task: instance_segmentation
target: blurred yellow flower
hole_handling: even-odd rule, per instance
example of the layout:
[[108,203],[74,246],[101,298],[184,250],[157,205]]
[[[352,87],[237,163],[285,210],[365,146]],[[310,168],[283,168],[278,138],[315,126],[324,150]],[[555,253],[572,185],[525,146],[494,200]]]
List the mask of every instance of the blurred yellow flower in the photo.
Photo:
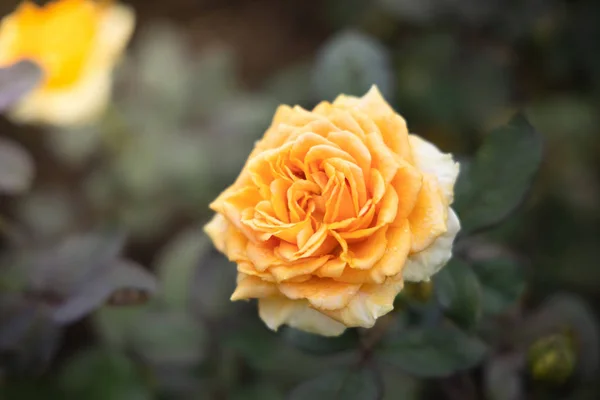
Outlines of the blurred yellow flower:
[[222,193],[210,206],[217,213],[205,229],[217,248],[237,264],[238,280],[232,300],[259,298],[259,316],[274,331],[283,324],[314,333],[330,336],[339,335],[347,327],[372,327],[377,319],[393,309],[393,301],[402,288],[404,280],[426,281],[451,258],[453,241],[460,227],[458,218],[450,207],[459,167],[452,157],[416,135],[409,134],[404,119],[391,108],[374,86],[366,95],[360,98],[341,95],[333,103],[323,102],[310,111],[297,107],[280,106],[269,129],[255,147],[236,182]]
[[120,57],[133,32],[135,18],[133,10],[126,6],[106,1],[80,0],[56,0],[42,7],[28,1],[23,2],[15,11],[0,22],[0,65],[5,66],[26,58],[39,65],[44,73],[44,81],[39,87],[19,101],[9,114],[16,122],[35,122],[62,125],[88,122],[98,116],[104,109],[110,97],[112,83],[111,76],[113,68]]

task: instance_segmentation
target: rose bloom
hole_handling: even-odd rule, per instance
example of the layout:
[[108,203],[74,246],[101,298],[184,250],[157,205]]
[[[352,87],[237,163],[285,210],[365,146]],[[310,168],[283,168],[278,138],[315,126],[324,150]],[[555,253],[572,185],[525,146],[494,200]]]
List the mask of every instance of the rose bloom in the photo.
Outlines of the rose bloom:
[[8,114],[16,122],[35,122],[61,125],[87,122],[98,116],[104,109],[110,97],[112,70],[128,42],[134,27],[134,12],[128,7],[105,1],[81,0],[58,0],[41,7],[29,1],[23,2],[15,11],[0,21],[0,66],[5,66],[26,59],[38,64],[44,74],[44,79],[40,86],[20,100]]
[[408,132],[405,120],[388,105],[374,86],[366,95],[360,98],[341,95],[333,103],[322,102],[311,111],[298,107],[280,106],[262,140],[257,142],[238,179],[209,206],[217,213],[205,229],[217,248],[238,266],[237,288],[230,299],[235,300],[258,298],[259,316],[273,331],[283,324],[309,332],[329,336],[339,335],[348,327],[372,327],[376,319],[392,310],[395,297],[402,290],[404,280],[415,281],[429,280],[451,257],[453,241],[461,226],[451,206],[459,166],[450,155],[442,153],[430,143]]

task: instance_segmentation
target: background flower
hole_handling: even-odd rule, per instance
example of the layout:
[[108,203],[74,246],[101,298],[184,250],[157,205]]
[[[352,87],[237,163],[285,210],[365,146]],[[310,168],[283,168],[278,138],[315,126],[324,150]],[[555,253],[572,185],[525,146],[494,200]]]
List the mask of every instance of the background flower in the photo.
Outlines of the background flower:
[[112,82],[112,70],[128,42],[134,28],[134,14],[131,8],[123,5],[90,0],[57,0],[41,6],[26,0],[13,13],[5,17],[0,24],[0,64],[6,65],[25,59],[31,60],[41,67],[45,76],[43,83],[14,106],[10,114],[16,121],[27,121],[61,125],[88,122],[98,116],[105,108],[110,97]]

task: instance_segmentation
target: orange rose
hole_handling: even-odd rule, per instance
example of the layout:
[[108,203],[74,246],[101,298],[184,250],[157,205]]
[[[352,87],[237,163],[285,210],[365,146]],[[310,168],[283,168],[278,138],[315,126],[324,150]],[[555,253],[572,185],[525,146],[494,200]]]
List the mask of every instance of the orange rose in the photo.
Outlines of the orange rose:
[[87,122],[103,111],[109,99],[111,88],[111,73],[132,33],[134,25],[134,13],[129,7],[106,1],[82,0],[56,0],[41,7],[29,1],[23,2],[16,11],[2,19],[0,26],[0,65],[5,66],[24,59],[30,60],[39,65],[44,74],[44,82],[35,90],[20,100],[9,115],[17,121],[33,121],[60,125]]
[[375,86],[362,98],[341,95],[333,103],[323,102],[310,111],[297,107],[280,106],[262,140],[257,143],[237,181],[223,192],[210,206],[217,213],[205,229],[217,248],[238,265],[237,287],[231,298],[235,300],[258,298],[260,318],[273,330],[284,324],[310,332],[330,336],[339,335],[347,327],[372,327],[378,318],[392,310],[394,298],[402,289],[404,279],[414,281],[427,280],[450,259],[453,241],[460,227],[458,219],[450,207],[459,167],[451,157],[417,136],[408,134],[405,121],[384,100]]

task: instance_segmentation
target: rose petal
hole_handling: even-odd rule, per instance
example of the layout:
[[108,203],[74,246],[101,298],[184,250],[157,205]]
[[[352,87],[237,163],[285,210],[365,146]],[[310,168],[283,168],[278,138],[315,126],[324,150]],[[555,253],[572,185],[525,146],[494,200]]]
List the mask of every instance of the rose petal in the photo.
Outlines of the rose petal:
[[371,164],[371,155],[368,148],[360,138],[354,134],[348,131],[341,131],[337,132],[331,132],[327,137],[327,139],[347,152],[356,160],[356,164],[363,172],[364,176],[368,176]]
[[423,250],[433,243],[435,239],[446,231],[447,208],[435,177],[424,175],[423,183],[415,206],[408,218],[409,219],[412,235],[412,242],[411,253],[415,253]]
[[361,242],[350,245],[347,256],[341,256],[342,260],[346,261],[350,267],[363,270],[372,268],[381,258],[386,253],[387,241],[386,237],[387,227],[384,226]]
[[275,255],[274,249],[271,247],[261,243],[256,243],[249,241],[246,247],[246,254],[249,260],[257,271],[262,272],[266,271],[271,266],[281,265],[283,261]]
[[393,303],[396,296],[401,290],[403,286],[403,281],[389,278],[382,284],[363,284],[359,292],[353,297],[346,307],[335,310],[324,310],[323,313],[348,327],[358,327],[371,328],[375,323],[376,319],[384,315],[393,310]]
[[367,137],[366,143],[373,157],[373,167],[379,171],[386,183],[390,183],[394,177],[399,167],[398,161],[390,149],[387,148],[380,135],[376,133],[369,133]]
[[333,258],[327,262],[316,271],[315,275],[319,277],[326,278],[336,278],[342,275],[347,264],[347,263],[340,258]]
[[454,161],[452,155],[440,152],[438,148],[416,135],[410,135],[409,138],[410,143],[417,168],[423,172],[436,176],[444,195],[446,204],[451,204],[454,196],[454,186],[459,173],[459,164]]
[[327,255],[327,256],[307,258],[308,259],[303,259],[293,263],[277,266],[270,267],[269,271],[275,278],[277,282],[281,282],[288,281],[299,276],[311,274],[324,265],[332,256]]
[[277,295],[279,292],[275,284],[265,281],[255,276],[247,275],[243,273],[238,273],[238,280],[236,288],[230,299],[232,301],[242,300],[254,298],[263,298]]
[[335,107],[328,103],[322,103],[315,108],[315,112],[325,116],[341,131],[345,131],[350,132],[363,141],[366,139],[366,134],[361,125],[357,121],[352,113]]
[[335,310],[346,306],[351,299],[360,289],[360,285],[338,282],[331,279],[316,277],[308,281],[301,283],[292,283],[286,282],[279,284],[279,290],[287,297],[294,300],[307,299],[312,306],[321,310]]
[[400,222],[407,218],[413,210],[417,202],[422,185],[423,177],[419,171],[406,162],[402,161],[398,170],[391,184],[398,196],[398,207],[396,217]]
[[411,247],[411,233],[408,221],[404,219],[403,223],[399,223],[396,227],[388,227],[386,234],[387,246],[383,255],[370,271],[371,278],[376,283],[382,283],[388,277],[395,276],[401,273],[403,269]]
[[412,281],[427,281],[445,265],[449,261],[452,256],[452,246],[455,238],[460,229],[460,223],[454,211],[451,208],[448,213],[448,217],[447,224],[448,228],[446,232],[435,239],[431,245],[422,251],[409,256],[403,271],[403,276],[405,280]]
[[311,333],[326,336],[339,336],[346,328],[344,325],[309,307],[308,302],[304,301],[295,301],[287,299],[283,297],[269,297],[258,300],[258,304],[260,317],[270,329],[277,331],[281,325],[286,324],[294,328],[302,330]]
[[268,272],[262,272],[257,270],[251,262],[246,262],[242,261],[237,263],[237,268],[238,272],[243,274],[250,275],[257,277],[264,281],[271,282],[275,282],[275,278]]
[[225,244],[226,240],[225,235],[229,228],[229,224],[225,218],[220,214],[215,214],[209,223],[206,224],[203,229],[205,233],[209,236],[215,246],[220,252],[224,253],[225,249]]

